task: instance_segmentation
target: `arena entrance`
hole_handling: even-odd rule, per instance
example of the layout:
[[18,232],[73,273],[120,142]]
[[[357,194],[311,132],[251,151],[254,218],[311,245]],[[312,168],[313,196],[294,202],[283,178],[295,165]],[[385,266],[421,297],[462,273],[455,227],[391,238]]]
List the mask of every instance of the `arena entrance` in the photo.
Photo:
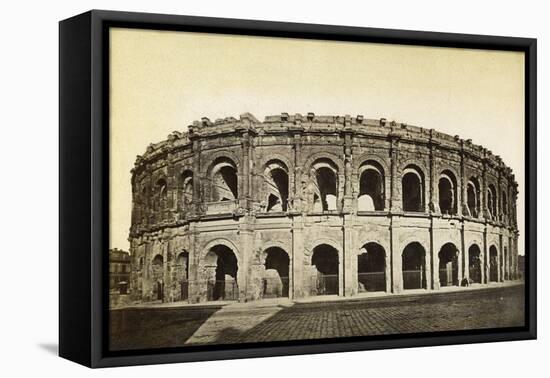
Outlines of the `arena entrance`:
[[439,281],[441,287],[450,286],[459,286],[458,271],[458,251],[456,247],[453,243],[447,243],[443,245],[438,255],[439,257]]
[[188,275],[188,266],[189,256],[187,252],[182,252],[177,256],[176,261],[175,270],[177,283],[179,281],[180,291],[180,300],[188,300],[188,290],[189,286]]
[[425,266],[425,251],[421,244],[417,242],[413,242],[408,244],[403,251],[402,258],[403,288],[404,290],[413,289],[427,289]]
[[207,283],[207,300],[211,301],[224,300],[238,300],[238,295],[237,277],[238,265],[237,258],[232,250],[228,247],[224,245],[218,245],[211,248],[206,257]]
[[322,244],[314,248],[311,262],[313,270],[312,275],[311,295],[325,295],[338,294],[339,290],[339,266],[338,251],[332,246],[326,244]]
[[367,292],[386,291],[386,278],[385,269],[386,265],[385,260],[385,252],[382,246],[376,243],[372,242],[364,245],[361,250],[361,254],[358,255],[358,293]]
[[469,271],[469,278],[472,283],[482,283],[481,260],[481,252],[479,247],[475,243],[468,249]]
[[283,249],[276,247],[270,247],[265,252],[265,272],[262,281],[262,298],[289,297],[289,270],[290,260],[288,254]]
[[498,254],[497,249],[494,245],[490,247],[489,252],[489,282],[498,282]]
[[152,265],[152,281],[155,282],[155,286],[154,290],[155,294],[155,299],[162,301],[164,300],[164,260],[162,255],[158,254],[153,258],[151,265]]

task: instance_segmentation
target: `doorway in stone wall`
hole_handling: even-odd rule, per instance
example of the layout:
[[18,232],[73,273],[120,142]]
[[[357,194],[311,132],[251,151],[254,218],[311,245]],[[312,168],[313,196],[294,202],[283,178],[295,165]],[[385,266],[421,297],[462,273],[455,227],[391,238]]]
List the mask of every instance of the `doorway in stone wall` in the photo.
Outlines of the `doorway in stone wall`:
[[207,279],[207,300],[211,301],[224,300],[238,300],[237,274],[238,270],[238,264],[236,256],[230,248],[224,245],[216,245],[210,249],[206,257],[206,264],[213,268],[212,276]]
[[338,251],[332,246],[326,244],[322,244],[314,248],[312,258],[312,268],[314,268],[311,287],[312,295],[334,295],[339,293],[339,268]]
[[410,289],[427,289],[426,278],[425,251],[421,244],[417,242],[413,242],[408,244],[403,251],[402,258],[403,289],[407,290]]
[[376,242],[366,243],[362,248],[358,257],[358,292],[367,292],[386,291],[386,277],[385,273],[386,265],[385,259],[386,259],[384,248]]
[[163,301],[164,297],[164,284],[162,281],[158,281],[156,286],[157,300]]
[[287,297],[289,296],[289,273],[290,261],[289,256],[286,251],[278,247],[271,247],[264,252],[265,256],[265,261],[264,265],[265,269],[264,276],[262,279],[262,298]]
[[458,251],[456,246],[452,243],[445,243],[442,247],[438,254],[439,262],[439,278],[440,286],[444,287],[447,286],[459,286],[458,271]]

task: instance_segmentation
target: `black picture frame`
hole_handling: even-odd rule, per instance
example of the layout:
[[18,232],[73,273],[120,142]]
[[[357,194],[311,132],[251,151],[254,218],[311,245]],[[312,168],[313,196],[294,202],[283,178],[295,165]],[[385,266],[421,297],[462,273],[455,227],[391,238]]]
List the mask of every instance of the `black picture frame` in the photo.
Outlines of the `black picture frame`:
[[[59,294],[59,356],[90,367],[101,367],[304,354],[517,340],[536,339],[536,333],[536,59],[536,39],[335,26],[152,14],[94,10],[59,22],[59,128],[60,155]],[[313,39],[517,51],[525,52],[525,164],[526,182],[525,247],[528,252],[525,258],[525,327],[445,332],[417,334],[271,343],[162,349],[131,352],[109,352],[107,347],[108,287],[108,171],[109,167],[108,132],[109,111],[108,28],[115,26],[133,28]]]

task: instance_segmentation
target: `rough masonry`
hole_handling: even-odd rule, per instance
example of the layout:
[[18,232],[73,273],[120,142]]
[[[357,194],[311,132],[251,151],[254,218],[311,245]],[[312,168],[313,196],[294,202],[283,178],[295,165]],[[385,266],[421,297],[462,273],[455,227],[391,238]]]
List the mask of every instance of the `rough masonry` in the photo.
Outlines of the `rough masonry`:
[[190,125],[187,133],[173,132],[165,141],[149,145],[144,155],[137,157],[132,173],[132,223],[129,236],[132,262],[131,295],[138,301],[187,301],[192,303],[216,300],[256,300],[268,297],[302,297],[328,294],[351,296],[378,291],[400,293],[406,290],[440,290],[446,286],[479,285],[518,279],[518,233],[516,217],[517,185],[513,173],[498,156],[468,140],[408,124],[346,116],[288,115],[267,116],[262,123],[247,112],[237,119],[230,117],[213,121],[205,118]]

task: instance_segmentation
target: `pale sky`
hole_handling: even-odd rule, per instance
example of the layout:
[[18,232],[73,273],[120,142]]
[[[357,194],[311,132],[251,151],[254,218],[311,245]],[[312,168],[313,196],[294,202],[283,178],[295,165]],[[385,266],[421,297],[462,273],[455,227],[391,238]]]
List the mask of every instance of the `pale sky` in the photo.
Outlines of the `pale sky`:
[[266,115],[314,112],[318,115],[362,115],[366,118],[384,118],[436,130],[468,139],[489,149],[514,170],[519,187],[518,209],[519,253],[524,254],[524,54],[519,52],[510,52],[308,40],[129,29],[111,29],[110,72],[110,247],[129,250],[128,237],[131,213],[131,170],[137,155],[143,154],[148,145],[165,139],[173,131],[187,131],[187,125],[205,116],[213,120],[250,112],[262,121]]

